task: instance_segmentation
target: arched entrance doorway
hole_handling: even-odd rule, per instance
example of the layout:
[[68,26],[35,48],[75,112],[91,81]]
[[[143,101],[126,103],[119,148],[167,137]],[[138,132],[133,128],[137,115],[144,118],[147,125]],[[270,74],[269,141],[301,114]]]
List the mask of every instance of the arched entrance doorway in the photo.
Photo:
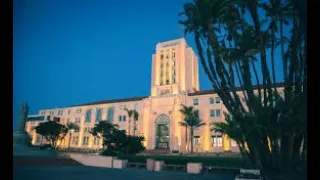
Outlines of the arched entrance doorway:
[[155,123],[156,137],[156,143],[155,148],[158,149],[168,149],[170,148],[170,144],[169,142],[170,138],[169,133],[170,135],[170,130],[169,123],[170,125],[170,120],[168,116],[164,114],[162,114],[157,117]]

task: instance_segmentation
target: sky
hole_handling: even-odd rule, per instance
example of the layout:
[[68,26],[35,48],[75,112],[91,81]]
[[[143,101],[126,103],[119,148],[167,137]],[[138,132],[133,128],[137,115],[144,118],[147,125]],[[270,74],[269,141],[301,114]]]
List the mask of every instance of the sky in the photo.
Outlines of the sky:
[[[186,0],[164,0],[160,1],[138,0],[134,1],[130,0],[108,0],[57,0],[53,1],[41,0],[15,0],[13,12],[13,121],[14,128],[23,102],[27,101],[29,108],[29,114],[36,114],[41,109],[67,106],[94,101],[119,98],[127,98],[137,96],[149,96],[151,86],[151,60],[157,43],[183,37],[183,27],[177,23],[183,18],[178,16]],[[199,65],[200,90],[211,89],[211,85],[200,64]],[[193,36],[189,35],[185,37],[187,42],[196,52]]]

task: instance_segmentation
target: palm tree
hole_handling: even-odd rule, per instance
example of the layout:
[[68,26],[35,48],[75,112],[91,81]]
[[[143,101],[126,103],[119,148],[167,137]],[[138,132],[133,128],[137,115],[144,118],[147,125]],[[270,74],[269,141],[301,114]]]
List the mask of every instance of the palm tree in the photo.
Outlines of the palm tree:
[[135,110],[133,110],[134,112],[133,116],[134,118],[134,137],[136,134],[136,129],[137,131],[136,122],[138,121],[139,117],[139,113]]
[[183,122],[179,122],[180,125],[185,127],[185,140],[186,148],[187,150],[188,134],[187,132],[188,128],[188,124],[186,122],[187,120],[186,119],[191,117],[192,115],[192,113],[194,110],[193,106],[189,106],[189,107],[182,104],[181,105],[182,108],[179,110],[185,117]]
[[[187,127],[190,127],[190,135],[191,155],[193,152],[193,139],[194,129],[201,126],[205,125],[205,123],[202,123],[198,116],[198,110],[193,110],[195,109],[191,106],[180,105],[182,106],[182,109],[179,111],[185,115],[184,122],[182,122],[178,123],[182,126],[185,126],[186,128],[187,129]],[[186,131],[187,134],[187,130]],[[186,137],[187,139],[187,136]]]
[[78,131],[79,130],[79,126],[75,123],[67,123],[66,127],[67,131],[68,133],[69,131],[68,149],[69,147],[70,149],[70,144],[73,130],[74,131]]
[[190,125],[190,135],[191,137],[190,136],[191,146],[191,155],[193,152],[193,139],[194,129],[205,125],[206,123],[201,122],[201,120],[199,118],[198,110],[194,111],[190,119],[191,120],[187,122],[188,124],[189,127]]
[[127,112],[128,118],[129,127],[127,128],[129,128],[128,133],[128,135],[130,135],[131,125],[130,127],[131,123],[131,119],[133,115],[134,117],[134,111],[136,110],[130,110],[126,108],[124,110]]
[[275,34],[278,30],[278,22],[279,24],[280,30],[281,54],[283,62],[284,78],[285,80],[287,77],[287,71],[286,64],[284,56],[285,55],[284,50],[284,38],[285,38],[283,34],[283,25],[287,25],[289,24],[288,19],[291,15],[290,10],[289,12],[290,7],[287,3],[283,3],[282,0],[269,0],[269,3],[265,3],[265,2],[260,5],[266,12],[266,17],[269,17],[271,20],[270,24],[269,29],[273,31],[275,37]]

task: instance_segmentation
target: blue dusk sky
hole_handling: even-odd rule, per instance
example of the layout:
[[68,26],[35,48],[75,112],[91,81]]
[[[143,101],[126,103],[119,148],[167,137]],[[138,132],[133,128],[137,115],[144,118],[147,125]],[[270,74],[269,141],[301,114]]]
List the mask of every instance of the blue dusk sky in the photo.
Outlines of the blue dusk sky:
[[[36,114],[39,109],[61,107],[94,101],[119,98],[125,98],[137,96],[148,96],[150,92],[151,72],[151,60],[157,43],[183,37],[183,27],[177,23],[182,17],[177,16],[186,0],[164,0],[160,1],[138,0],[124,0],[120,1],[96,0],[14,0],[13,19],[13,108],[14,128],[16,119],[18,118],[23,101],[27,101],[29,106],[29,114]],[[200,89],[210,89],[211,85],[200,64]],[[195,50],[196,48],[192,35],[187,35],[186,42]]]

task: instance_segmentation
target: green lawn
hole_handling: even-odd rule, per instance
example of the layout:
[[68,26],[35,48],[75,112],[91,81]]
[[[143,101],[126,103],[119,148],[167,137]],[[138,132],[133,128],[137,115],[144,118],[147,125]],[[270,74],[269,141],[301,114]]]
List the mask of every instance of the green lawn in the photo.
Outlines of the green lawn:
[[120,159],[126,159],[130,162],[146,163],[146,158],[151,158],[157,160],[163,160],[166,164],[185,165],[189,162],[200,162],[205,166],[213,166],[230,167],[234,167],[238,168],[243,167],[250,167],[242,157],[214,157],[194,156],[190,157],[186,156],[161,156],[157,155],[151,156],[138,156],[126,155],[122,155],[117,157]]

